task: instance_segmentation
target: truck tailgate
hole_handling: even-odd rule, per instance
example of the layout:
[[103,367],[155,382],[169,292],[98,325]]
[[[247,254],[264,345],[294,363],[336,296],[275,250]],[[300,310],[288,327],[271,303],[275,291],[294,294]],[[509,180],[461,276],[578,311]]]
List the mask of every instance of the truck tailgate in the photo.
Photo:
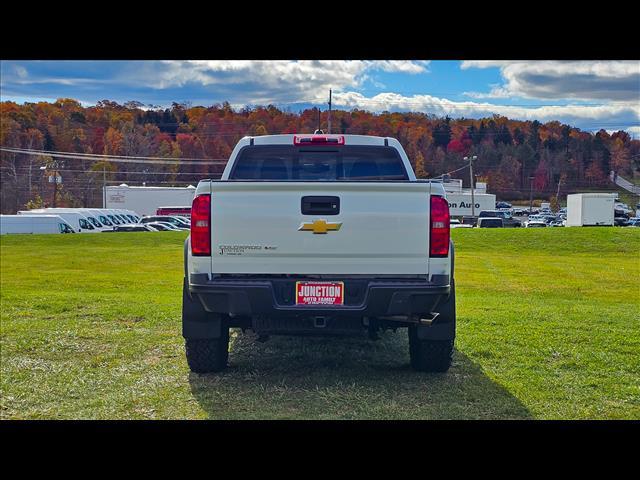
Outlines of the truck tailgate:
[[[211,185],[212,223],[212,273],[220,274],[389,275],[426,275],[428,271],[428,225],[430,184],[419,182],[340,182],[330,183],[308,182],[259,182],[213,181]],[[319,214],[302,214],[301,203],[304,196],[330,196],[339,198],[340,208],[338,215]]]

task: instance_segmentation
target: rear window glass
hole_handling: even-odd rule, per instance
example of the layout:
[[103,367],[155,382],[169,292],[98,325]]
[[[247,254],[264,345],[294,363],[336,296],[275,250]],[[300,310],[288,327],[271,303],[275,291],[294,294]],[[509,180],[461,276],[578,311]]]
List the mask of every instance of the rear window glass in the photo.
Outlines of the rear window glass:
[[345,146],[336,148],[318,147],[305,147],[279,145],[275,146],[259,146],[245,147],[239,154],[229,178],[236,180],[306,181],[408,180],[407,174],[398,152],[393,147],[361,146]]

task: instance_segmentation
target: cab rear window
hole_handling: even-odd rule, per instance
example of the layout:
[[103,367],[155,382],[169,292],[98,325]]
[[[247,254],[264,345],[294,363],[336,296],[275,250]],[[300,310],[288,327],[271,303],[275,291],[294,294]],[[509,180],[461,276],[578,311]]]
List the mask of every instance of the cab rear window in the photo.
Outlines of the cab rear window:
[[365,181],[408,180],[408,176],[398,151],[392,147],[374,146],[343,146],[335,148],[327,147],[305,147],[281,145],[250,146],[243,148],[239,154],[229,178],[233,180],[305,181]]

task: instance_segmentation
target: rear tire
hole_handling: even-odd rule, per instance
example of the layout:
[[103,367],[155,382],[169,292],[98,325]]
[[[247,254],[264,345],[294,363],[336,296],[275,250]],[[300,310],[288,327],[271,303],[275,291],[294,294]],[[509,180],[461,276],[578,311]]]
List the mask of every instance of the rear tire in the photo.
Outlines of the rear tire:
[[409,337],[409,345],[411,366],[415,371],[432,372],[446,372],[451,365],[454,345],[454,340],[420,340],[417,334],[416,327],[409,327],[408,331]]
[[228,327],[222,329],[220,338],[212,339],[185,339],[185,347],[187,362],[191,371],[198,373],[221,372],[227,367],[228,356],[229,330]]

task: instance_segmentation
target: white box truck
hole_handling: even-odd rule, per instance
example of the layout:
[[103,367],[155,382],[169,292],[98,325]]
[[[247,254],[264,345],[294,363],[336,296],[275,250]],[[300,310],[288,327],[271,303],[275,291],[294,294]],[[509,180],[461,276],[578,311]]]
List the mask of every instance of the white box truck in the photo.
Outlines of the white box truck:
[[57,215],[0,215],[0,234],[48,234],[71,233],[75,233],[74,229],[64,219]]
[[132,210],[141,215],[156,215],[157,209],[166,205],[188,206],[192,204],[196,189],[194,186],[186,187],[155,187],[129,186],[125,184],[117,186],[105,186],[106,209],[127,209]]
[[615,194],[605,193],[581,193],[567,195],[567,217],[566,226],[614,226],[614,208]]

